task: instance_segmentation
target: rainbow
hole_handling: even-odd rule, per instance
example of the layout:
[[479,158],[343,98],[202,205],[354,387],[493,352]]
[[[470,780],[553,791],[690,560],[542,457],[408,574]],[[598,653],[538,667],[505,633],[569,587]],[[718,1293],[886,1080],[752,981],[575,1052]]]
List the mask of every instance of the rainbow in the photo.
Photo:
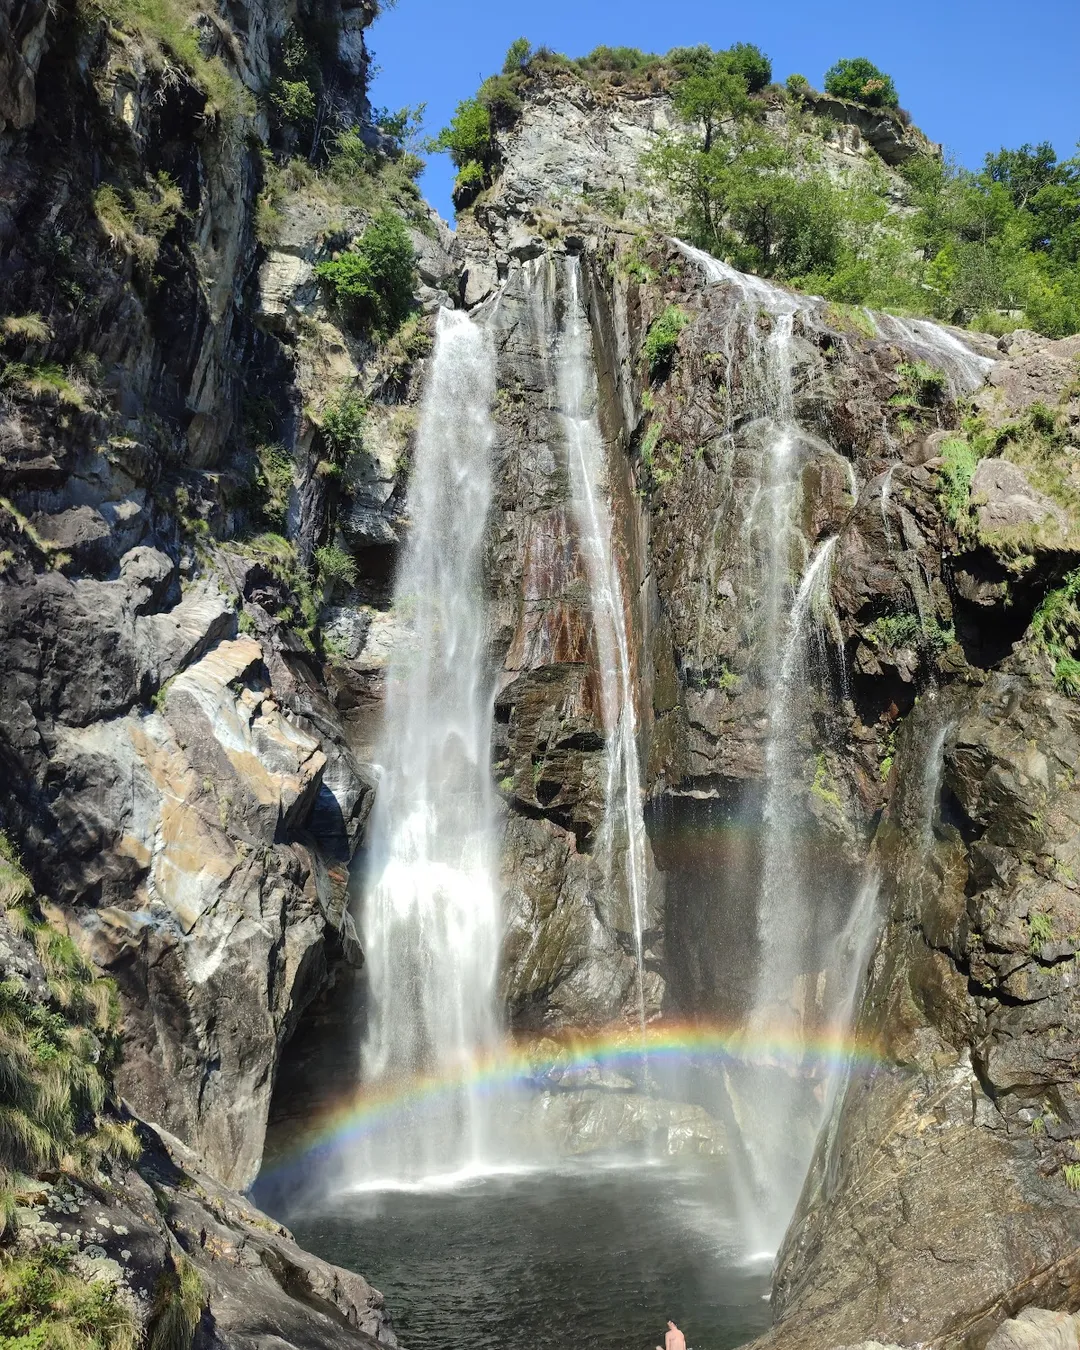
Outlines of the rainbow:
[[461,1091],[494,1092],[516,1086],[544,1090],[589,1085],[575,1080],[575,1074],[592,1069],[629,1073],[690,1065],[771,1067],[815,1079],[841,1069],[858,1072],[880,1067],[889,1062],[875,1044],[836,1032],[815,1037],[784,1030],[764,1031],[695,1022],[665,1022],[647,1026],[643,1034],[623,1026],[591,1034],[569,1033],[561,1037],[510,1040],[493,1052],[475,1056],[437,1075],[419,1076],[359,1087],[322,1105],[287,1149],[266,1166],[263,1175],[272,1179],[302,1164],[312,1164],[394,1124],[404,1115],[438,1107],[440,1101]]

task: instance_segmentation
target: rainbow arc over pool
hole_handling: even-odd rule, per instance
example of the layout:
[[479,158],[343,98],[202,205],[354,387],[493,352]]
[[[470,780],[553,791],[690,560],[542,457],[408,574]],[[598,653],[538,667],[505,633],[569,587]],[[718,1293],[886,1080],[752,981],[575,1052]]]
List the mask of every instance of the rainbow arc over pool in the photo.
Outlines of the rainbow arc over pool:
[[395,1122],[428,1110],[436,1115],[445,1099],[461,1092],[463,1086],[482,1095],[515,1087],[550,1092],[587,1085],[577,1077],[589,1069],[632,1076],[640,1073],[644,1061],[652,1072],[666,1066],[755,1066],[815,1080],[840,1071],[857,1074],[894,1066],[876,1043],[832,1030],[818,1036],[794,1035],[790,1027],[771,1029],[698,1022],[657,1022],[647,1027],[644,1034],[623,1025],[594,1032],[573,1032],[554,1037],[509,1040],[495,1051],[465,1059],[440,1073],[374,1082],[324,1103],[290,1147],[264,1170],[264,1177],[280,1179],[292,1169],[304,1168],[348,1149],[373,1134],[394,1128]]

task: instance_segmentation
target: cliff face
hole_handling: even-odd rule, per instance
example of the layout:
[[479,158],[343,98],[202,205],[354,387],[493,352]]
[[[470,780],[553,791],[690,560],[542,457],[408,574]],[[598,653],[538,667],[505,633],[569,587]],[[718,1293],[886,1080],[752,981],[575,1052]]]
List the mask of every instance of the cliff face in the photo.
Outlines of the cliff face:
[[[1076,706],[1055,684],[1041,616],[1080,555],[1071,495],[1077,451],[1076,340],[956,338],[905,322],[807,301],[793,316],[793,412],[805,435],[796,447],[802,559],[833,537],[826,679],[811,692],[787,809],[803,817],[821,888],[818,952],[828,951],[833,897],[875,877],[885,919],[857,1028],[888,1065],[852,1080],[819,1152],[781,1260],[772,1344],[822,1345],[867,1338],[981,1346],[999,1319],[1032,1302],[1075,1307],[1080,1214],[1069,1178],[1075,1157],[1073,784]],[[505,495],[493,532],[493,575],[505,648],[496,754],[510,811],[506,834],[511,924],[505,980],[511,1007],[530,1026],[611,1012],[628,924],[588,898],[589,828],[598,822],[595,768],[603,731],[583,692],[596,677],[579,564],[565,521],[565,467],[535,393],[541,383],[518,296],[576,255],[585,273],[629,624],[632,628],[652,846],[649,962],[664,1009],[718,1017],[744,1009],[760,845],[724,838],[726,821],[759,822],[768,713],[759,579],[771,544],[753,510],[764,487],[754,340],[736,284],[705,285],[701,269],[645,227],[611,217],[609,196],[627,190],[639,150],[670,115],[663,98],[608,100],[555,82],[539,90],[503,146],[503,174],[458,229],[466,304],[499,285]],[[650,380],[641,352],[648,326],[672,303],[687,316],[670,372]],[[957,442],[975,447],[959,501],[947,493]],[[838,150],[871,152],[849,125]],[[813,1018],[813,956],[801,1003]],[[778,322],[758,300],[763,340]],[[1047,441],[1031,433],[1033,416],[1051,429]],[[641,207],[655,229],[664,204]]]
[[[0,20],[0,268],[4,284],[0,531],[0,760],[9,787],[2,814],[50,914],[120,985],[126,1033],[119,1087],[136,1112],[184,1140],[155,1147],[156,1166],[212,1172],[198,1181],[231,1244],[335,1312],[319,1346],[387,1339],[377,1294],[301,1257],[217,1187],[253,1179],[283,1049],[302,1023],[306,1042],[352,1010],[341,989],[362,958],[346,905],[348,870],[370,805],[372,745],[387,652],[399,623],[388,602],[395,550],[405,530],[403,486],[430,317],[381,348],[346,329],[320,296],[313,267],[361,229],[372,212],[298,183],[278,195],[274,230],[254,240],[267,122],[246,99],[265,90],[292,14],[271,4],[198,24],[201,62],[221,62],[228,84],[207,86],[154,36],[84,12],[8,3]],[[1036,1299],[1061,1307],[1077,1300],[1075,1164],[1076,701],[1055,685],[1040,607],[1076,566],[1077,341],[932,336],[910,323],[802,299],[789,312],[797,498],[786,558],[796,577],[831,539],[821,677],[807,690],[789,801],[816,863],[820,926],[789,994],[809,1023],[819,1012],[842,891],[875,874],[884,922],[858,1025],[887,1066],[852,1080],[817,1157],[781,1262],[774,1342],[812,1346],[869,1336],[981,1347],[999,1318]],[[487,545],[496,697],[492,771],[501,791],[507,933],[501,985],[514,1026],[538,1031],[636,1021],[638,993],[629,896],[602,871],[605,740],[597,646],[549,360],[576,264],[591,336],[648,809],[645,1011],[726,1019],[746,1010],[755,945],[771,679],[760,580],[777,548],[756,506],[768,489],[760,425],[769,393],[761,356],[781,328],[773,299],[729,278],[717,281],[663,236],[668,207],[658,195],[634,199],[640,153],[672,119],[666,97],[621,97],[560,74],[538,82],[502,148],[503,173],[452,237],[434,220],[415,229],[422,308],[453,301],[482,313],[498,348],[496,496]],[[326,94],[363,116],[365,6],[301,14],[336,36],[321,56]],[[279,441],[288,464],[283,544],[258,533],[262,441]],[[326,418],[344,388],[370,403],[362,446],[328,473]],[[839,108],[829,156],[903,158],[895,135]],[[352,556],[357,577],[313,595],[305,568],[317,546],[334,540]],[[650,372],[642,348],[651,325],[672,305],[686,318],[668,366]],[[218,1297],[235,1310],[259,1298],[240,1274]],[[186,1249],[207,1218],[196,1213],[168,1228]],[[971,450],[970,474],[956,478],[957,440]]]
[[[317,411],[336,329],[314,344],[283,333],[259,287],[255,223],[269,123],[258,107],[275,70],[271,58],[297,16],[275,5],[238,10],[231,23],[204,15],[197,30],[87,6],[52,11],[6,6],[2,225],[5,378],[0,413],[3,490],[2,704],[5,823],[59,917],[120,985],[127,1010],[122,1090],[137,1109],[187,1138],[221,1177],[245,1185],[257,1172],[277,1053],[334,962],[359,958],[345,904],[346,868],[370,792],[302,629],[305,588],[297,565],[325,535],[327,483],[318,476],[318,411],[305,414],[305,378]],[[330,7],[298,18],[335,37],[322,56],[323,113],[365,115],[363,31],[374,10]],[[261,480],[254,445],[280,434],[295,547],[220,545],[246,533]],[[336,333],[336,365],[355,373],[343,336]]]

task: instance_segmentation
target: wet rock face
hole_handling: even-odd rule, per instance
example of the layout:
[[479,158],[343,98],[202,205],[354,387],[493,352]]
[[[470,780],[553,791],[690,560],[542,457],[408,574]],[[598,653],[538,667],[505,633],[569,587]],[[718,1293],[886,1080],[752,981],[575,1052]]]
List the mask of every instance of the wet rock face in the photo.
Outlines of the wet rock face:
[[[889,914],[866,992],[858,1033],[880,1048],[886,1064],[852,1080],[832,1136],[823,1143],[780,1262],[776,1297],[779,1320],[769,1344],[818,1345],[848,1327],[946,1345],[984,1345],[999,1320],[1031,1302],[1071,1308],[1080,1294],[1080,1201],[1068,1183],[1080,1097],[1073,1052],[1080,1008],[1072,958],[1078,916],[1073,871],[1078,803],[1073,766],[1080,749],[1080,718],[1073,703],[1018,676],[992,675],[980,689],[956,691],[920,706],[897,756],[900,767],[877,843]],[[937,778],[934,740],[945,736]]]

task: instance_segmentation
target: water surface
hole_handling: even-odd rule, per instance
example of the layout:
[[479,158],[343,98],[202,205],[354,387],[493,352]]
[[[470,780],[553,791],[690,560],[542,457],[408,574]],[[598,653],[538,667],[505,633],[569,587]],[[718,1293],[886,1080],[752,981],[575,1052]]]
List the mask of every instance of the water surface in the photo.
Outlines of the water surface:
[[592,1164],[578,1168],[479,1178],[463,1186],[343,1195],[322,1212],[291,1221],[299,1243],[328,1260],[361,1272],[384,1294],[405,1350],[618,1350],[651,1350],[662,1342],[667,1316],[676,1319],[694,1350],[728,1350],[753,1338],[769,1325],[769,1260],[747,1261],[721,1175],[707,1166]]

